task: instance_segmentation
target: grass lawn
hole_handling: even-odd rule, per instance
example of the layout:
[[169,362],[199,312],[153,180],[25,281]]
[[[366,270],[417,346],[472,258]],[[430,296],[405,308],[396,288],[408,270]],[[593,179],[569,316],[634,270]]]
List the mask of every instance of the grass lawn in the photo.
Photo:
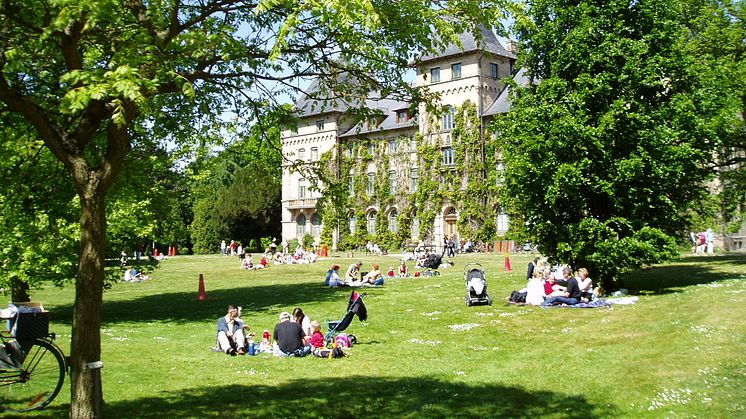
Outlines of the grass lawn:
[[[333,261],[345,267],[355,259],[334,256],[313,265],[273,266],[263,271],[241,271],[236,258],[213,256],[177,256],[161,263],[148,283],[118,283],[105,292],[102,332],[103,388],[108,418],[173,417],[579,417],[746,417],[746,256],[685,257],[677,262],[635,273],[623,284],[641,299],[635,304],[599,309],[539,308],[504,305],[505,297],[525,285],[525,269],[530,256],[512,256],[513,272],[505,273],[503,255],[456,255],[456,267],[441,269],[440,277],[387,280],[384,289],[365,289],[369,319],[361,324],[356,318],[347,331],[359,337],[348,358],[329,360],[310,357],[278,359],[268,355],[231,357],[208,350],[215,342],[216,319],[224,314],[228,303],[243,305],[243,319],[258,332],[273,328],[279,313],[300,306],[312,319],[333,320],[343,316],[350,290],[323,288],[324,273]],[[62,289],[51,287],[32,293],[53,313],[51,326],[65,352],[69,352],[73,286]],[[482,264],[487,274],[489,294],[496,300],[492,306],[466,307],[463,265],[475,261]],[[66,417],[69,403],[69,379],[64,390],[48,409],[24,417]],[[377,260],[384,270],[398,261],[392,256],[362,257],[365,268]],[[196,300],[199,274],[204,274],[208,301]]]

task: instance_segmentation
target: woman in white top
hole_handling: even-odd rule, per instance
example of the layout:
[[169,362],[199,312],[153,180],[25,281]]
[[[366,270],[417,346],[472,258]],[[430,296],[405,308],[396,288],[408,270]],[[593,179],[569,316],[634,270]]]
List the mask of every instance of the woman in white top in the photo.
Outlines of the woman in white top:
[[314,333],[311,324],[311,320],[305,315],[300,307],[296,307],[293,311],[293,315],[294,321],[300,325],[305,335],[310,337]]

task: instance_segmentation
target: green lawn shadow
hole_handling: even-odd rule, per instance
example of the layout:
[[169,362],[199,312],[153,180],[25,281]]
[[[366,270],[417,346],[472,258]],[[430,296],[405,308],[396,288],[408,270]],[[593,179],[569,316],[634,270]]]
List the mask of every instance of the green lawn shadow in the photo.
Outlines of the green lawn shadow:
[[[184,292],[157,294],[126,300],[107,301],[105,294],[102,317],[104,325],[109,321],[118,322],[147,322],[151,321],[164,322],[182,321],[211,323],[224,314],[228,304],[236,304],[242,306],[246,318],[258,313],[271,313],[275,315],[282,311],[288,311],[297,306],[302,307],[309,302],[330,301],[338,301],[338,312],[329,313],[329,318],[341,318],[345,313],[351,292],[351,288],[332,288],[313,283],[290,283],[290,284],[247,286],[230,289],[207,290],[207,300],[197,300],[197,291],[188,293]],[[71,325],[73,309],[73,305],[65,305],[54,308],[54,322]],[[359,289],[360,293],[367,291]]]
[[720,265],[746,265],[746,255],[728,254],[730,255],[702,257],[692,256],[683,257],[679,261],[662,266],[658,266],[636,271],[625,276],[620,282],[620,287],[629,289],[632,294],[664,294],[680,292],[681,288],[694,285],[708,284],[738,277],[736,273],[716,269]]
[[[309,378],[295,380],[280,386],[262,385],[261,377],[252,376],[253,383],[246,383],[247,377],[229,387],[204,387],[184,390],[177,393],[165,392],[150,397],[106,404],[105,416],[126,418],[161,417],[198,418],[211,417],[352,417],[410,418],[431,417],[543,417],[583,418],[612,417],[619,411],[612,405],[594,405],[580,394],[572,396],[555,392],[531,391],[516,387],[497,385],[472,385],[465,383],[450,383],[434,378],[387,378],[353,375],[332,381]],[[295,362],[304,364],[303,370],[310,370],[308,362],[317,363],[316,368],[340,368],[337,364],[350,367],[349,361],[330,361],[314,359],[286,359],[281,362]],[[63,405],[52,408],[62,413]]]

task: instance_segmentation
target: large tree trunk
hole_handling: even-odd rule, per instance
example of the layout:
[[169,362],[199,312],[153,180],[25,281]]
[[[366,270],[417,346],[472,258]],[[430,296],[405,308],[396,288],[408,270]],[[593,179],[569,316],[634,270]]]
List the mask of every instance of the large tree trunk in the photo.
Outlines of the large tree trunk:
[[101,349],[100,329],[102,305],[105,255],[105,191],[89,184],[85,191],[81,191],[81,228],[80,259],[76,284],[76,293],[73,316],[71,349],[72,389],[70,412],[70,418],[103,418],[103,399],[99,366],[94,364],[100,361]]

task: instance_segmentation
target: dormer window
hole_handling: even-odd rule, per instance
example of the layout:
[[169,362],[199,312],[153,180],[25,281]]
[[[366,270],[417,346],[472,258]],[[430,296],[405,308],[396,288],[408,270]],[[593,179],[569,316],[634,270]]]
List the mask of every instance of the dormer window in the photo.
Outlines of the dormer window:
[[323,131],[324,129],[324,120],[317,120],[316,123],[317,131]]
[[401,123],[405,122],[409,119],[408,117],[407,110],[398,110],[396,113],[396,121],[397,123]]

